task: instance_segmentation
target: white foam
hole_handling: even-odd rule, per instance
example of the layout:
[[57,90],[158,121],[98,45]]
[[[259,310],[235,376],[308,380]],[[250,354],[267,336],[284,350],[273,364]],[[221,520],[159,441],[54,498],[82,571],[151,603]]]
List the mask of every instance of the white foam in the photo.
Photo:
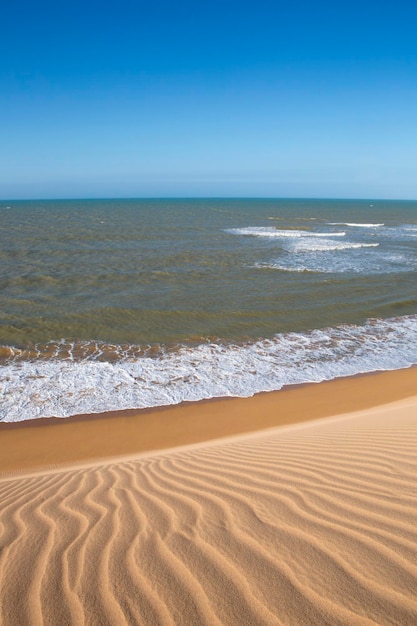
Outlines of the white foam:
[[378,238],[382,238],[390,244],[392,243],[396,244],[401,243],[406,245],[412,242],[414,245],[414,241],[412,241],[415,237],[417,233],[417,226],[413,224],[400,224],[398,225],[394,225],[388,226],[378,231]]
[[304,252],[309,251],[313,252],[330,251],[354,249],[379,247],[379,243],[365,243],[343,242],[336,242],[329,240],[311,241],[307,240],[298,241],[294,243],[292,248],[294,252]]
[[327,224],[332,225],[339,225],[352,227],[367,228],[375,228],[382,227],[386,224],[382,223],[356,223],[336,222],[330,222]]
[[233,234],[259,237],[280,238],[322,237],[341,237],[345,236],[345,232],[330,232],[325,233],[321,232],[315,232],[303,230],[295,230],[276,229],[272,227],[244,227],[242,228],[238,228],[226,229],[226,232]]
[[321,273],[325,270],[320,270],[311,268],[301,264],[297,266],[291,265],[286,265],[281,263],[277,261],[270,261],[272,262],[256,263],[253,267],[261,269],[270,269],[279,270],[287,272],[304,273]]
[[112,362],[56,360],[12,363],[1,368],[0,377],[2,403],[0,416],[3,421],[11,422],[50,416],[64,417],[75,414],[90,413],[129,408],[143,408],[224,396],[246,397],[258,392],[276,390],[286,385],[320,381],[365,372],[403,368],[417,363],[417,315],[398,318],[371,320],[361,326],[347,325],[301,333],[278,334],[272,338],[239,345],[233,344],[207,343],[194,347],[183,346],[174,351],[163,351],[156,356],[143,356]]
[[399,273],[415,271],[416,267],[416,262],[407,258],[404,254],[368,251],[369,250],[359,250],[337,251],[324,249],[318,251],[310,249],[299,249],[291,254],[284,255],[277,259],[272,259],[266,262],[255,263],[252,267],[263,269],[272,269],[289,272],[332,273],[353,273],[365,275]]
[[408,237],[416,237],[417,235],[417,227],[409,226],[411,227],[406,227],[403,229],[405,232],[405,236]]

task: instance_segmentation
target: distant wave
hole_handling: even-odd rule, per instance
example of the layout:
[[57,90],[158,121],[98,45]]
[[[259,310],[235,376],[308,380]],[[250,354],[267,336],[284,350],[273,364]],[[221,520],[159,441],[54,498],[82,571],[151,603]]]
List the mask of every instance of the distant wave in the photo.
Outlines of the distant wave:
[[373,228],[382,227],[386,224],[382,223],[357,223],[337,222],[328,222],[329,225],[339,225],[352,227]]
[[312,246],[301,248],[294,245],[290,253],[277,258],[255,263],[252,267],[260,269],[270,269],[290,272],[319,274],[338,273],[350,273],[366,275],[377,274],[386,274],[412,272],[416,270],[416,262],[412,259],[403,254],[395,254],[383,252],[374,253],[365,251],[362,253],[356,250],[349,251],[333,248],[329,250],[327,248],[317,249]]
[[365,248],[371,248],[378,247],[380,243],[365,243],[343,242],[334,242],[330,240],[326,241],[317,241],[311,242],[307,240],[303,240],[295,243],[292,248],[296,252],[303,252],[310,251],[314,252],[327,251],[343,250]]
[[311,268],[304,265],[295,266],[291,265],[287,265],[277,262],[272,261],[270,262],[261,262],[257,263],[253,266],[254,268],[265,269],[279,270],[287,272],[304,273],[318,274],[323,273],[323,270]]
[[313,237],[341,237],[345,236],[346,232],[315,232],[303,230],[296,230],[276,229],[272,227],[245,227],[241,228],[226,229],[226,232],[237,235],[241,235],[261,237],[280,238],[290,238]]
[[[130,408],[141,408],[167,405],[216,397],[231,396],[248,397],[258,392],[277,390],[286,385],[315,382],[372,371],[404,368],[417,363],[417,315],[386,319],[371,319],[363,325],[341,325],[336,327],[312,330],[304,333],[294,332],[278,334],[271,338],[241,344],[231,343],[203,343],[194,347],[183,345],[166,351],[161,345],[156,351],[146,352],[139,347],[130,351],[129,358],[123,358],[124,346],[119,346],[121,358],[114,360],[118,352],[118,346],[111,346],[111,361],[94,360],[94,350],[87,360],[74,361],[71,353],[66,359],[57,359],[9,362],[0,369],[0,383],[3,389],[0,420],[10,422],[51,416],[64,417],[72,415]],[[97,353],[105,352],[105,345]]]

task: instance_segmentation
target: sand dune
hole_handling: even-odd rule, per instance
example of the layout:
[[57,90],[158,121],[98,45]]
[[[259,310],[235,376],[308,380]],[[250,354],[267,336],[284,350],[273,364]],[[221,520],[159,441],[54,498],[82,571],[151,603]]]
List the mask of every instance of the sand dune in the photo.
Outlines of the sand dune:
[[417,397],[338,418],[270,430],[223,441],[92,465],[5,478],[0,481],[0,622],[5,626],[33,624],[58,625],[221,625],[389,625],[417,625]]

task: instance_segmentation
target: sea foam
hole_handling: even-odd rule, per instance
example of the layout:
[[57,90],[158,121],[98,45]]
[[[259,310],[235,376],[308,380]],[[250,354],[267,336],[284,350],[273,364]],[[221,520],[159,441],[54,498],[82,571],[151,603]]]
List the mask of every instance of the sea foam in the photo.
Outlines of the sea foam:
[[50,416],[64,417],[76,414],[101,412],[120,409],[153,407],[225,396],[248,397],[258,392],[277,390],[286,385],[315,382],[372,371],[404,368],[417,363],[417,315],[386,319],[372,319],[361,325],[344,325],[301,333],[294,332],[278,334],[271,338],[242,344],[204,343],[193,347],[184,345],[169,351],[161,348],[152,354],[110,362],[89,360],[79,361],[56,359],[12,362],[2,367],[0,382],[2,401],[0,417],[2,421],[11,422]]
[[313,237],[343,237],[346,233],[342,231],[340,232],[318,232],[293,229],[276,229],[272,227],[245,227],[241,228],[226,229],[226,232],[237,235],[241,235],[261,237],[278,238],[290,238]]
[[362,228],[377,228],[382,227],[386,224],[382,223],[359,223],[337,222],[328,222],[329,225],[337,225]]
[[379,246],[379,243],[365,243],[343,242],[335,242],[331,240],[323,240],[315,241],[317,240],[309,241],[308,239],[304,239],[293,244],[293,250],[296,252],[304,252],[309,251],[314,252],[327,251],[344,250],[366,248],[374,248]]
[[[289,272],[302,272],[319,274],[340,273],[344,274],[349,273],[366,275],[379,274],[396,274],[416,271],[416,261],[412,258],[400,253],[390,253],[368,250],[352,249],[349,245],[345,249],[332,246],[326,246],[320,249],[312,244],[307,246],[293,247],[290,253],[265,261],[255,263],[252,267],[260,269],[271,269]],[[372,244],[372,248],[378,246],[378,244]]]

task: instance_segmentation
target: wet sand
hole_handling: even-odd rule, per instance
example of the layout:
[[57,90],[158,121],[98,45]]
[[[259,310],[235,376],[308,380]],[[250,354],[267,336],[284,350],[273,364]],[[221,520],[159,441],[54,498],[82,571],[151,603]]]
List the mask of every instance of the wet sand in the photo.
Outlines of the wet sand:
[[250,398],[225,398],[154,409],[111,412],[102,414],[32,420],[11,424],[0,423],[0,473],[17,471],[82,462],[103,458],[175,447],[319,418],[358,410],[384,404],[417,394],[417,366],[404,370],[375,373],[315,384],[289,387],[277,392],[262,393]]

